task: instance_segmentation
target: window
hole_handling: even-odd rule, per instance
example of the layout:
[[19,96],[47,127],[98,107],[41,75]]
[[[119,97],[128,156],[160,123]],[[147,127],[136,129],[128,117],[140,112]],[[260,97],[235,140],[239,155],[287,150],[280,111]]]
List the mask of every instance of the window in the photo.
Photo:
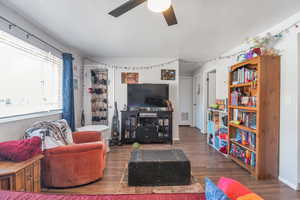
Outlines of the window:
[[62,101],[61,95],[62,81],[62,59],[55,56],[48,52],[34,46],[3,31],[0,31],[0,118],[10,117],[15,116],[48,111],[61,109]]

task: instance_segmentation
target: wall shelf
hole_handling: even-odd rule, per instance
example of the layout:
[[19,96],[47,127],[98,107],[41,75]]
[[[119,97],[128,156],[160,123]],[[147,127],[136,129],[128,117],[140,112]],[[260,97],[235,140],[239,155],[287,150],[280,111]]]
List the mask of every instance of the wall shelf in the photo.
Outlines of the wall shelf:
[[245,110],[250,112],[251,111],[255,112],[257,109],[256,107],[252,107],[238,106],[229,106],[230,109],[236,109]]
[[252,152],[256,153],[256,150],[251,147],[248,145],[243,145],[237,142],[233,139],[231,139],[231,143],[233,143],[239,146]]
[[244,163],[238,159],[234,157],[229,155],[229,158],[235,162],[243,168],[250,172],[251,174],[255,176],[256,175],[256,171],[255,168],[252,167]]
[[241,129],[247,131],[254,133],[257,133],[257,130],[253,129],[250,128],[242,125],[238,125],[233,123],[229,123],[229,126]]
[[254,85],[254,82],[250,82],[246,83],[236,84],[230,85],[230,88],[234,88],[245,87],[249,87]]

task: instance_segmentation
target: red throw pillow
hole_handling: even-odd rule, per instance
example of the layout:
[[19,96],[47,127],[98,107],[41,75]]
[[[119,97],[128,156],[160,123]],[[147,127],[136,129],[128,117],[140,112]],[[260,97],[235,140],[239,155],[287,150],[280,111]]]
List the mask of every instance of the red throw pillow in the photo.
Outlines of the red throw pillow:
[[41,153],[41,138],[39,137],[31,137],[33,138],[22,140],[11,141],[0,143],[0,160],[5,160],[14,161],[18,162],[27,160],[35,156],[36,155]]
[[218,186],[229,198],[233,200],[237,200],[238,197],[251,193],[252,193],[249,189],[237,181],[235,181],[235,180],[223,177],[222,177],[219,179]]

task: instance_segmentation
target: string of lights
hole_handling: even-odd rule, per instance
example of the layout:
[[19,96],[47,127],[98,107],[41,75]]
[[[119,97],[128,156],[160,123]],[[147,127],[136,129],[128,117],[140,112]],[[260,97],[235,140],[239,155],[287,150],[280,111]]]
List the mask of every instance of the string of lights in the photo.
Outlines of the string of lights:
[[[267,33],[265,37],[266,39],[271,40],[277,40],[277,41],[281,39],[293,29],[297,29],[299,28],[300,20],[297,21],[291,25],[275,34]],[[204,63],[207,63],[220,60],[226,59],[235,58],[240,55],[245,53],[249,52],[249,49],[245,49],[228,55],[216,57],[216,58],[206,60]],[[249,43],[249,37],[245,42]]]

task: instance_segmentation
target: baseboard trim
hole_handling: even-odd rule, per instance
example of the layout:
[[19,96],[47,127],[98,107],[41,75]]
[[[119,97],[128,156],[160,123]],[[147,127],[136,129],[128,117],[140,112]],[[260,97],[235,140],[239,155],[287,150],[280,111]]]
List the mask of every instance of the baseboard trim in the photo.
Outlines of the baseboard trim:
[[203,134],[201,129],[196,126],[191,127],[194,128],[198,130],[201,134]]
[[180,142],[180,138],[178,136],[177,138],[173,138],[173,144],[179,144]]
[[300,190],[299,183],[298,184],[294,184],[284,178],[283,178],[279,176],[278,178],[280,182],[281,181],[282,182],[291,188],[295,190]]

